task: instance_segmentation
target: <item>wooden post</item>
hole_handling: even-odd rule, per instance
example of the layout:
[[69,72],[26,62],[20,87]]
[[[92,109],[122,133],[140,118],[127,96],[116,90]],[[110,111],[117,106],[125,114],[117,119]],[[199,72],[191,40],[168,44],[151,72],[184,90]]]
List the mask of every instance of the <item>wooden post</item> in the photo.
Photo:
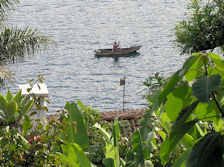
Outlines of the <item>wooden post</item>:
[[124,112],[124,108],[125,100],[124,102],[125,92],[125,81],[126,77],[124,77],[120,79],[120,86],[123,86],[123,110]]

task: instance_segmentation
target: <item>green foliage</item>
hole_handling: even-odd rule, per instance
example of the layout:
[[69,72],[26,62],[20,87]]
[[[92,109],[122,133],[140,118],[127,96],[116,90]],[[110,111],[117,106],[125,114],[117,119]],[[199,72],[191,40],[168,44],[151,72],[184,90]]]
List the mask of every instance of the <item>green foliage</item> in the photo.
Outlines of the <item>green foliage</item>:
[[144,90],[145,94],[145,98],[147,99],[156,91],[162,88],[163,88],[163,87],[166,82],[167,78],[158,73],[157,73],[153,74],[154,75],[148,77],[143,83],[143,84],[146,88]]
[[33,123],[29,116],[25,115],[23,119],[13,124],[17,126],[7,126],[1,129],[0,130],[0,140],[1,138],[0,147],[0,162],[1,166],[19,166],[23,167],[32,166],[58,166],[56,160],[54,156],[54,152],[58,151],[57,144],[58,146],[60,142],[57,141],[58,134],[61,124],[56,124],[53,120],[44,126],[39,122],[37,125],[35,130],[33,130]]
[[67,103],[65,107],[65,108],[68,112],[68,119],[64,114],[64,118],[63,121],[65,121],[66,137],[63,133],[62,138],[63,140],[69,143],[75,143],[79,144],[82,148],[84,148],[88,146],[88,138],[85,125],[84,124],[82,116],[80,111],[75,103]]
[[42,46],[46,47],[50,42],[53,43],[53,42],[54,41],[47,37],[40,35],[40,33],[36,30],[28,29],[28,28],[24,30],[18,29],[13,29],[5,28],[0,34],[0,52],[2,56],[1,55],[0,63],[5,64],[5,63],[14,62],[18,60],[19,61],[23,60],[25,55],[27,54],[32,56],[35,52],[40,50]]
[[[126,156],[126,158],[127,166],[131,167],[140,166],[153,166],[152,162],[150,159],[152,158],[151,155],[152,152],[157,149],[155,141],[156,136],[154,132],[156,127],[158,126],[157,124],[157,120],[156,115],[151,112],[153,111],[149,109],[145,114],[143,118],[140,120],[141,128],[136,130],[133,134],[132,137],[131,144],[131,148]],[[156,157],[156,156],[157,155],[153,156]]]
[[97,128],[100,130],[104,137],[106,143],[105,150],[105,159],[103,160],[103,164],[107,167],[120,167],[120,163],[119,148],[120,133],[118,119],[116,118],[114,122],[112,132],[112,136],[104,129],[98,124],[98,123],[93,126]]
[[[172,75],[160,89],[155,91],[153,97],[149,99],[150,103],[149,109],[144,115],[140,122],[140,128],[134,132],[130,143],[127,138],[123,138],[118,118],[111,124],[104,125],[99,113],[89,107],[85,107],[79,100],[77,103],[67,103],[65,108],[68,112],[63,114],[62,119],[57,120],[53,120],[44,127],[39,121],[33,132],[32,118],[24,114],[30,109],[32,103],[38,104],[35,97],[31,100],[22,96],[20,92],[14,95],[9,91],[5,97],[1,95],[0,98],[1,121],[7,120],[4,127],[1,131],[0,153],[2,151],[2,158],[0,161],[5,165],[35,166],[37,164],[45,164],[53,166],[90,166],[94,164],[98,166],[115,167],[125,166],[132,167],[140,166],[144,167],[179,166],[183,167],[190,166],[198,166],[201,160],[200,156],[204,156],[207,161],[206,164],[219,166],[223,164],[221,156],[224,152],[222,148],[223,136],[221,132],[211,132],[211,130],[222,131],[224,122],[221,118],[223,114],[224,98],[223,99],[224,91],[220,85],[224,85],[224,76],[223,59],[219,56],[215,54],[196,53],[187,59],[181,69]],[[205,149],[205,145],[209,145],[208,148],[211,152],[207,154],[208,150]],[[12,146],[5,142],[10,139]],[[23,118],[23,122],[19,122],[20,118]],[[214,156],[213,158],[206,158]]]
[[167,96],[167,104],[166,102],[165,107],[166,113],[170,120],[173,122],[177,119],[178,115],[182,109],[183,108],[188,105],[187,101],[188,102],[190,103],[191,99],[191,91],[189,87],[187,86],[181,86],[177,88]]
[[187,150],[181,155],[176,159],[173,165],[173,167],[185,167],[185,165],[187,158],[188,158],[191,151],[191,148]]
[[223,33],[224,25],[223,21],[224,9],[223,0],[192,0],[189,5],[188,19],[182,21],[178,23],[178,24],[175,28],[175,34],[176,38],[174,42],[180,50],[182,54],[187,53],[192,53],[201,51],[205,51],[210,49],[212,50],[217,47],[222,47],[224,43],[224,31]]
[[193,111],[197,105],[198,103],[199,102],[195,102],[190,106],[188,107],[181,111],[181,112],[174,125],[169,137],[166,140],[162,145],[160,151],[160,156],[163,164],[165,164],[168,160],[170,152],[172,151],[180,140],[195,124],[198,120],[197,119],[187,122],[185,122],[189,116]]
[[[154,145],[156,140],[156,147],[159,148],[159,154],[160,160],[157,156],[156,153],[149,149],[148,149],[151,153],[151,157],[146,157],[142,154],[141,158],[142,158],[141,162],[145,162],[149,158],[154,165],[173,166],[171,165],[185,167],[188,161],[192,148],[198,140],[202,139],[210,130],[223,130],[222,126],[224,122],[221,118],[223,115],[223,99],[224,91],[221,86],[223,86],[224,76],[223,60],[219,55],[212,53],[195,53],[186,60],[182,68],[172,75],[164,85],[162,89],[155,92],[149,99],[151,105],[149,111],[144,115],[144,119],[140,122],[143,130],[139,136],[144,136],[143,144],[146,140],[146,133],[155,133],[161,137],[161,139],[155,138],[151,141]],[[158,119],[159,123],[152,123]],[[134,159],[134,154],[130,157]],[[219,163],[220,167],[222,165],[220,161]],[[137,144],[137,140],[133,143]],[[193,155],[196,159],[196,154]],[[160,143],[162,138],[162,144]],[[213,160],[211,159],[211,165]],[[199,155],[197,158],[200,159]]]
[[195,80],[195,81],[192,86],[192,94],[199,99],[199,101],[203,102],[204,103],[209,103],[210,97],[211,94],[213,90],[217,89],[221,84],[221,76],[218,74],[215,75],[202,77],[201,77]]
[[99,132],[101,131],[97,129],[92,126],[97,122],[101,124],[102,125],[107,126],[103,121],[98,111],[91,108],[92,107],[86,106],[84,106],[78,99],[77,104],[80,108],[81,113],[82,111],[82,115],[86,127],[88,136],[89,146],[84,149],[85,152],[88,152],[87,156],[90,161],[98,167],[99,167],[103,166],[103,162],[102,162],[105,157],[104,152],[105,143],[103,137],[102,133]]
[[153,96],[149,99],[150,101],[153,105],[153,109],[156,110],[158,109],[163,102],[165,102],[167,96],[170,92],[174,90],[174,89],[188,71],[191,66],[196,62],[199,57],[199,54],[196,54],[191,56],[184,62],[183,67],[172,75],[167,82],[164,87],[162,91],[160,91]]
[[148,133],[148,136],[146,141],[143,140],[141,136],[141,132],[138,130],[137,129],[133,135],[132,146],[132,150],[135,154],[134,159],[135,157],[134,161],[128,166],[139,166],[146,167],[149,162],[150,154],[156,147],[154,145],[151,141],[155,138],[154,133]]
[[56,156],[60,158],[66,165],[73,167],[91,167],[91,164],[86,155],[83,151],[81,147],[78,144],[75,143],[71,144],[61,145],[63,151],[63,155],[62,153],[57,153]]
[[222,77],[224,76],[224,72],[223,74],[224,68],[224,60],[218,55],[214,53],[208,53],[209,58],[210,58],[212,63],[214,63],[215,67],[214,67],[217,72],[219,72]]
[[29,111],[32,106],[34,101],[29,99],[29,97],[23,97],[20,90],[14,97],[10,91],[8,91],[6,98],[2,95],[0,95],[0,125],[3,126],[11,125],[12,126],[22,119],[25,114]]
[[196,144],[195,145],[192,150],[187,163],[187,167],[219,167],[224,166],[223,154],[224,152],[224,136],[219,132],[213,132],[209,133],[205,136]]

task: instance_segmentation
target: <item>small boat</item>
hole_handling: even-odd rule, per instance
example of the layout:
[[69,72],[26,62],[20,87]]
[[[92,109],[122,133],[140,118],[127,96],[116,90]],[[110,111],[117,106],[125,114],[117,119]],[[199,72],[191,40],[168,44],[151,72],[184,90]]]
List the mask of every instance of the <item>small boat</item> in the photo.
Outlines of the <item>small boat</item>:
[[96,52],[95,55],[98,56],[102,57],[107,56],[112,56],[125,55],[135,52],[141,48],[143,46],[141,45],[137,45],[139,46],[134,46],[127,48],[120,48],[116,50],[110,49],[98,49],[94,51]]

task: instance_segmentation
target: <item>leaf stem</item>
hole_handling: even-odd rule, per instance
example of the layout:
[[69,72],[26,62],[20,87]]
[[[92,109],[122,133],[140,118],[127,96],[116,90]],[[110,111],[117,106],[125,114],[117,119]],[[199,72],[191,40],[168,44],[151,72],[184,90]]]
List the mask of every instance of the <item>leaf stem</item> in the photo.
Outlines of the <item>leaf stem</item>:
[[219,104],[218,103],[217,98],[216,100],[215,94],[216,93],[212,92],[213,99],[215,102],[222,115],[223,119],[224,117],[224,113],[221,108]]
[[[224,113],[221,108],[215,96],[215,94],[213,90],[212,92],[212,97],[216,104],[223,118],[224,118]],[[208,73],[206,64],[206,60],[204,58],[204,65],[205,75],[208,76]]]
[[207,68],[206,65],[206,61],[204,57],[204,65],[205,75],[208,76]]
[[199,119],[200,120],[202,120],[212,118],[218,118],[222,116],[217,116],[219,115],[215,116],[212,116]]

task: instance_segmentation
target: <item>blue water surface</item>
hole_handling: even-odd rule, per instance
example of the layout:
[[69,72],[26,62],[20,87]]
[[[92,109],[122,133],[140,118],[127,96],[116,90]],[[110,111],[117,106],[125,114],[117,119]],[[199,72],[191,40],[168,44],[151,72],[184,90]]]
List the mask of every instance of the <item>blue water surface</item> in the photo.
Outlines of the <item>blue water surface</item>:
[[[34,57],[27,57],[24,62],[9,66],[15,73],[15,82],[8,87],[15,92],[18,90],[18,84],[24,84],[41,73],[46,79],[45,81],[49,90],[49,98],[51,102],[49,106],[49,111],[53,113],[57,110],[62,109],[67,101],[77,101],[79,98],[83,103],[101,111],[105,111],[118,110],[122,109],[123,87],[119,85],[120,78],[126,76],[125,99],[125,109],[135,109],[147,106],[147,101],[142,98],[143,93],[141,92],[144,88],[142,82],[150,75],[154,73],[159,72],[166,76],[180,68],[183,62],[186,57],[180,55],[172,42],[174,30],[177,21],[185,18],[186,7],[187,3],[185,0],[122,0],[118,1],[106,0],[90,1],[72,0],[21,0],[21,2],[9,19],[9,25],[16,26],[20,28],[30,27],[39,29],[41,33],[54,39],[58,45],[56,49],[49,48],[46,52],[39,53]],[[127,57],[111,58],[113,57],[96,58],[93,51],[98,48],[111,48],[115,39],[119,39],[123,48],[135,45],[143,45],[138,54]]]

